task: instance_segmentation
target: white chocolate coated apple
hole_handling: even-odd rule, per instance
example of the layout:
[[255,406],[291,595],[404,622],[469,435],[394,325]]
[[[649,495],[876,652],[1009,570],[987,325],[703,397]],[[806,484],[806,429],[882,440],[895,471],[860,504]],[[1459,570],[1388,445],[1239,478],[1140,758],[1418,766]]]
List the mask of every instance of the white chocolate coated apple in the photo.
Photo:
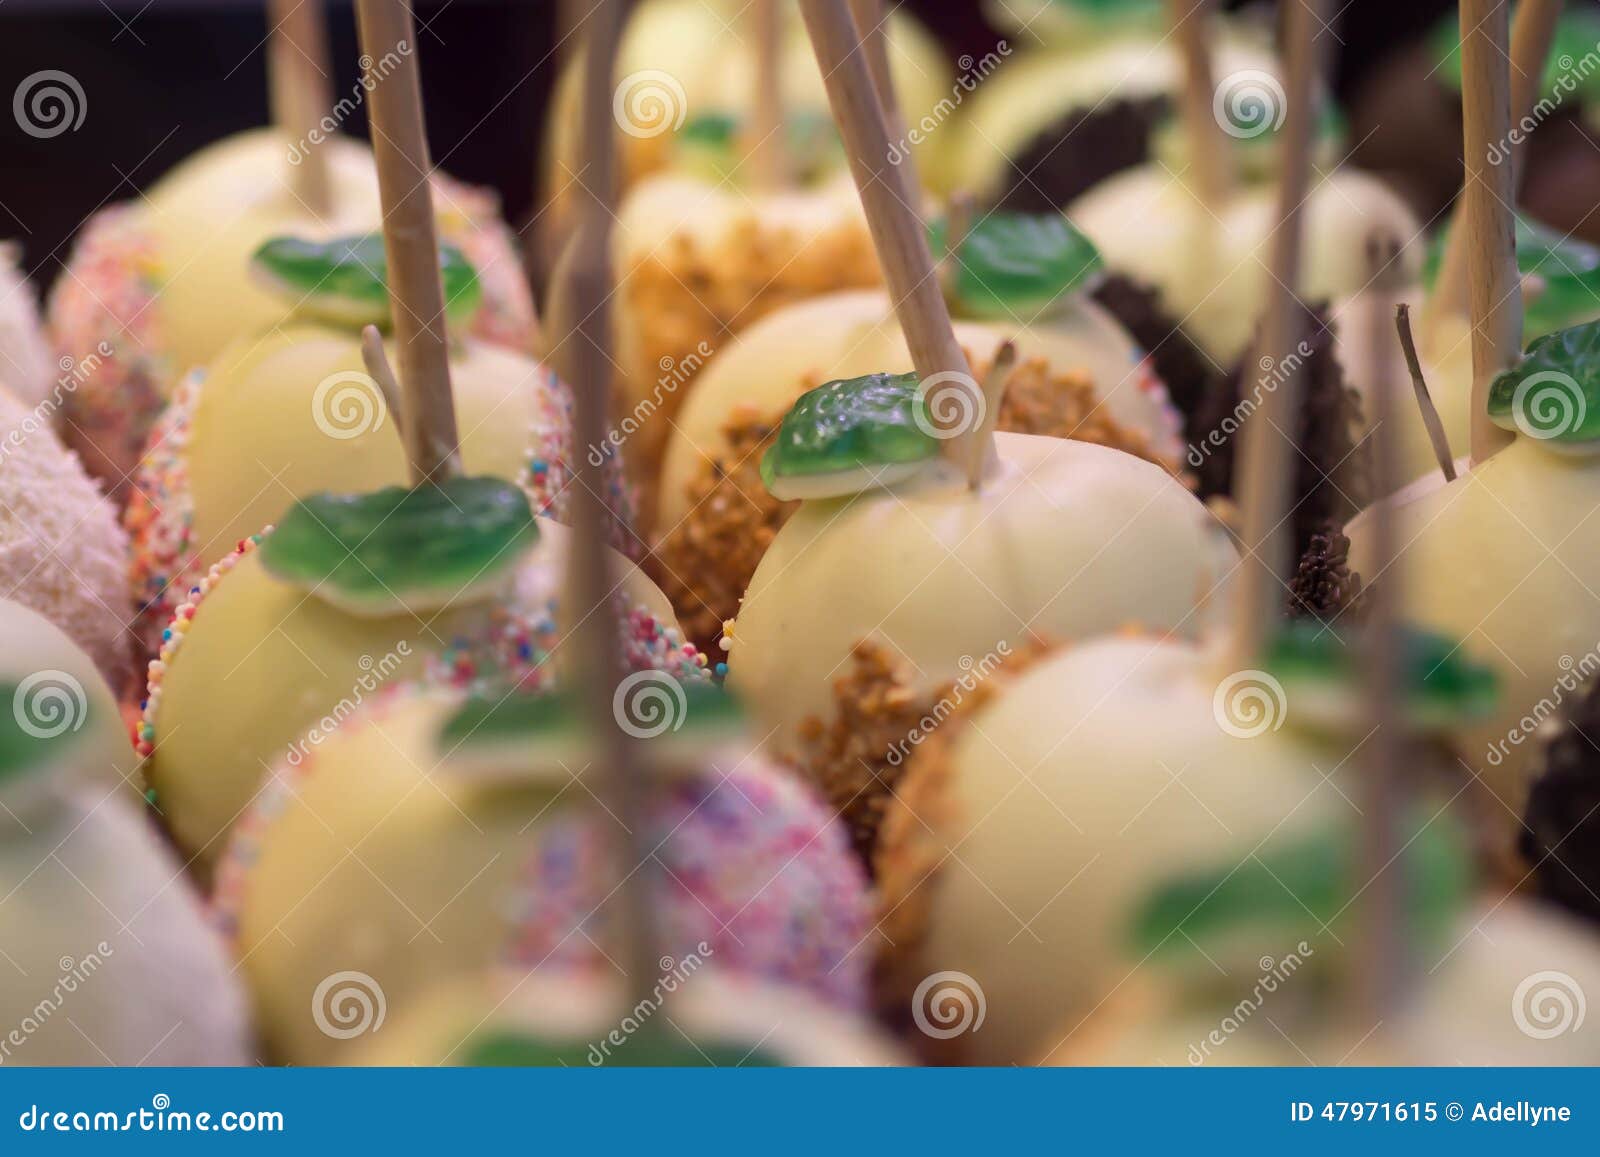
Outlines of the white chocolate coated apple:
[[1413,404],[1408,387],[1411,380],[1394,322],[1394,305],[1401,302],[1412,304],[1412,332],[1429,394],[1455,458],[1467,454],[1470,433],[1471,343],[1470,322],[1464,317],[1450,314],[1433,320],[1418,304],[1425,300],[1421,287],[1409,286],[1386,296],[1380,311],[1362,294],[1336,305],[1331,318],[1337,341],[1336,354],[1347,381],[1362,397],[1363,432],[1370,428],[1373,411],[1372,376],[1381,356],[1388,379],[1398,385],[1402,393],[1392,419],[1398,432],[1399,476],[1407,482],[1438,471],[1440,466],[1418,406]]
[[[290,142],[274,129],[238,133],[200,151],[172,170],[136,202],[111,206],[85,224],[66,272],[52,288],[48,319],[57,349],[89,369],[65,401],[64,436],[113,495],[121,499],[153,422],[185,374],[208,363],[234,339],[268,331],[292,317],[296,300],[255,281],[249,259],[264,241],[283,235],[319,240],[378,231],[382,218],[372,154],[363,144],[338,136],[318,145],[328,165],[332,197],[327,212],[314,212],[290,189]],[[520,349],[531,349],[536,336],[532,300],[513,241],[492,194],[462,186],[439,172],[433,179],[433,199],[441,240],[459,246],[476,270],[483,288],[482,305],[469,325],[474,336]]]
[[[1268,251],[1278,218],[1275,189],[1269,186],[1241,188],[1224,206],[1207,208],[1185,184],[1160,165],[1133,169],[1107,180],[1069,206],[1068,214],[1099,248],[1108,267],[1157,287],[1167,308],[1214,359],[1228,364],[1245,350],[1255,332],[1268,282]],[[1352,294],[1370,281],[1365,242],[1372,235],[1387,235],[1406,245],[1419,236],[1422,228],[1402,200],[1374,177],[1342,168],[1316,182],[1305,204],[1304,296],[1308,301],[1333,300]]]
[[997,460],[975,493],[942,462],[899,487],[803,504],[781,529],[753,576],[736,624],[729,660],[731,683],[764,728],[777,729],[776,743],[786,744],[806,717],[831,715],[833,685],[860,640],[876,638],[929,685],[955,676],[980,657],[1035,635],[1065,642],[1139,623],[1152,630],[1192,634],[1200,628],[1199,607],[1220,576],[1210,515],[1179,482],[1159,467],[1133,456],[1088,443],[1004,432],[996,435]]
[[[591,795],[592,782],[567,749],[539,755],[532,735],[522,756],[498,739],[499,755],[484,757],[471,736],[441,740],[441,730],[465,702],[460,693],[406,689],[332,731],[304,740],[237,832],[217,879],[218,916],[232,928],[275,1056],[295,1063],[338,1061],[354,1047],[328,1038],[306,1014],[325,976],[351,971],[373,977],[397,1015],[423,999],[431,986],[504,963],[541,974],[577,970],[613,975],[606,951],[622,909],[606,879],[607,845],[617,828]],[[662,868],[650,885],[661,951],[677,960],[698,956],[722,969],[794,984],[841,1008],[865,1008],[869,959],[857,949],[871,927],[872,901],[866,876],[830,813],[801,783],[736,740],[701,766],[658,778],[645,814]]]
[[[953,144],[936,159],[949,167],[944,180],[964,182],[981,198],[994,196],[1017,175],[1012,161],[1037,135],[1075,110],[1089,111],[1112,101],[1175,97],[1182,90],[1183,65],[1175,37],[1158,34],[1154,36],[1113,35],[1084,48],[1081,39],[1036,50],[1007,53],[1000,64],[970,92],[965,109],[953,126]],[[1213,70],[1220,84],[1240,73],[1277,78],[1281,67],[1263,38],[1232,29],[1215,40]],[[1021,44],[1035,43],[1032,32],[1019,38]],[[1060,147],[1072,148],[1070,139]]]
[[[747,21],[748,8],[736,0],[648,0],[635,6],[624,29],[616,63],[616,107],[625,133],[619,137],[624,187],[672,164],[677,136],[686,119],[710,115],[745,116],[753,101],[758,63]],[[941,98],[950,99],[950,71],[943,51],[921,25],[898,10],[890,15],[885,28],[894,83],[908,122],[932,113]],[[550,105],[542,160],[547,202],[560,214],[569,205],[576,174],[581,173],[578,103],[582,71],[574,64],[558,77]],[[796,6],[782,5],[785,23],[779,68],[781,92],[788,117],[809,114],[831,123],[824,84]],[[929,150],[914,148],[919,157]]]
[[[1340,754],[1285,727],[1286,708],[1265,679],[1237,678],[1209,650],[1184,642],[1125,637],[1099,639],[1066,649],[1030,668],[974,713],[947,750],[948,775],[935,832],[917,836],[938,860],[952,853],[928,882],[927,940],[915,951],[918,971],[964,971],[980,985],[987,999],[987,1021],[965,1040],[976,1063],[1023,1062],[1055,1046],[1064,1033],[1045,1039],[1128,979],[1140,958],[1131,942],[1133,915],[1151,890],[1193,869],[1209,870],[1239,862],[1269,836],[1286,837],[1343,814],[1348,805],[1323,777],[1337,766]],[[891,819],[902,835],[919,821],[899,813]]]
[[[1461,756],[1501,800],[1494,816],[1508,842],[1516,831],[1539,750],[1533,733],[1595,668],[1600,641],[1600,517],[1600,458],[1559,455],[1528,436],[1521,436],[1498,453],[1447,483],[1435,471],[1393,495],[1407,616],[1421,626],[1460,640],[1471,657],[1496,669],[1502,686],[1498,709],[1458,735]],[[1372,512],[1369,508],[1349,524],[1350,565],[1368,584],[1382,579],[1373,572]]]
[[[605,978],[579,974],[514,974],[501,971],[436,988],[425,1002],[364,1039],[353,1064],[382,1067],[469,1065],[482,1060],[478,1050],[489,1040],[519,1037],[590,1048],[583,1059],[597,1067],[628,1053],[607,1041],[640,1028],[623,1004],[623,990]],[[794,990],[728,975],[711,967],[662,984],[661,1017],[670,1016],[677,1029],[666,1029],[673,1039],[731,1047],[753,1058],[758,1052],[785,1065],[801,1067],[876,1067],[906,1064],[905,1054],[866,1021],[854,1018]]]
[[646,478],[658,461],[675,413],[701,367],[741,332],[792,303],[834,291],[881,284],[881,275],[856,188],[843,173],[815,187],[747,191],[674,172],[647,178],[632,191],[620,207],[615,244],[617,356],[624,413],[633,419],[625,432],[630,458]]
[[[881,372],[910,372],[911,357],[886,295],[876,290],[833,294],[795,305],[755,323],[709,363],[682,405],[663,460],[659,525],[670,528],[686,513],[689,485],[707,460],[725,456],[728,446],[725,428],[742,409],[777,421],[806,389],[830,380]],[[990,361],[1003,341],[1014,341],[1019,359],[1043,358],[1059,371],[1082,369],[1093,379],[1107,413],[1115,422],[1145,434],[1155,452],[1176,462],[1182,455],[1178,419],[1143,353],[1112,317],[1086,296],[1074,293],[1029,323],[956,321],[957,340],[978,362]]]
[[[1600,1063],[1600,1022],[1584,1008],[1600,986],[1600,942],[1593,925],[1534,902],[1513,898],[1483,904],[1460,920],[1453,942],[1421,959],[1427,978],[1386,1044],[1396,1055],[1395,1063],[1446,1066],[1593,1066]],[[1346,1064],[1371,1063],[1359,1051]]]
[[[293,303],[254,281],[249,272],[249,259],[264,240],[284,234],[322,238],[375,231],[383,221],[371,151],[357,141],[336,136],[318,146],[325,154],[332,188],[331,211],[325,216],[314,215],[289,191],[286,179],[288,147],[273,129],[238,134],[195,155],[159,181],[142,204],[163,261],[160,307],[175,369],[181,373],[210,361],[229,342],[241,334],[263,331],[285,320]],[[471,206],[454,200],[449,189],[435,189],[435,210],[446,241],[473,227]],[[476,251],[471,256],[491,300],[508,273],[517,274],[515,250],[506,242],[490,265]]]
[[[476,678],[484,668],[508,680],[546,678],[568,658],[552,653],[562,635],[555,612],[570,532],[548,520],[539,520],[540,541],[518,564],[513,585],[500,596],[458,603],[432,614],[353,615],[265,571],[255,550],[231,556],[217,567],[190,619],[180,610],[175,637],[153,666],[145,741],[153,746],[144,765],[147,780],[158,792],[158,805],[177,842],[207,871],[223,850],[222,839],[254,798],[267,772],[317,720],[344,717],[388,683],[424,678],[453,683]],[[613,558],[627,597],[668,630],[676,631],[670,608],[657,588],[623,558]]]
[[[1215,1066],[1593,1066],[1600,1057],[1600,1031],[1587,1014],[1587,997],[1600,983],[1600,942],[1591,927],[1529,901],[1507,899],[1479,905],[1456,924],[1447,941],[1414,954],[1415,975],[1397,1012],[1374,1030],[1345,1012],[1338,997],[1316,991],[1315,981],[1291,976],[1263,996],[1256,975],[1216,990],[1244,998],[1237,1006],[1222,1000],[1186,1003],[1178,992],[1113,1008],[1114,1000],[1087,1021],[1066,1022],[1048,1045],[1047,1063],[1104,1066],[1202,1065]],[[1281,954],[1281,946],[1263,943],[1261,949]]]
[[15,703],[0,703],[5,710],[19,710],[50,731],[61,725],[82,732],[73,749],[73,765],[96,784],[126,786],[134,797],[143,789],[136,774],[137,763],[115,694],[86,652],[54,624],[21,602],[0,598],[0,679],[26,688]]
[[[365,370],[355,332],[302,323],[239,339],[221,353],[207,371],[184,382],[153,431],[124,519],[133,543],[132,583],[141,607],[147,648],[199,573],[233,549],[238,541],[277,521],[293,502],[319,492],[356,493],[408,482],[408,472],[400,435],[401,422]],[[456,342],[451,361],[452,389],[463,467],[468,473],[514,480],[526,475],[534,511],[562,516],[571,458],[570,393],[547,369],[527,357],[479,341]],[[545,467],[536,477],[526,471],[534,459]]]
[[[181,865],[155,834],[144,804],[107,773],[133,756],[124,734],[119,741],[117,707],[79,656],[83,697],[71,696],[67,673],[55,671],[53,684],[21,684],[7,710],[27,734],[50,747],[40,763],[7,767],[0,777],[0,950],[13,973],[0,988],[0,1063],[8,1065],[244,1065],[253,1059],[241,989]],[[65,638],[26,633],[7,612],[6,647],[36,646],[33,656],[11,655],[8,663],[71,662]],[[44,697],[56,694],[53,714]]]

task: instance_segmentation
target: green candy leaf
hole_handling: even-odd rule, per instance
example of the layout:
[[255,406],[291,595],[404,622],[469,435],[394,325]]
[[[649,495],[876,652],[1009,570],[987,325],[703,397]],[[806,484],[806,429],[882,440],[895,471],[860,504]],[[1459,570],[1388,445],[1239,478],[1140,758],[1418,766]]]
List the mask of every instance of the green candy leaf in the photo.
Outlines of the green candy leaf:
[[[1267,673],[1280,682],[1288,701],[1287,722],[1303,728],[1342,732],[1357,725],[1366,708],[1360,688],[1364,676],[1360,632],[1344,631],[1342,637],[1316,622],[1300,621],[1289,625],[1274,638],[1262,662]],[[1400,641],[1407,722],[1426,733],[1448,730],[1492,712],[1498,697],[1498,679],[1491,668],[1472,662],[1460,647],[1441,635],[1402,627]]]
[[802,395],[783,419],[774,442],[761,461],[762,480],[773,496],[785,501],[843,496],[878,486],[891,486],[919,472],[939,454],[939,430],[928,414],[916,373],[898,375],[878,374],[827,383]]
[[[723,110],[712,110],[687,118],[674,140],[682,152],[684,166],[716,180],[738,177],[746,153],[740,136],[744,125],[737,114]],[[842,160],[842,145],[832,119],[820,109],[796,108],[785,117],[786,160],[795,179],[802,184],[838,167]]]
[[1488,416],[1499,426],[1539,440],[1554,450],[1588,454],[1600,451],[1595,439],[1600,438],[1600,321],[1590,321],[1543,336],[1531,343],[1517,365],[1497,375],[1491,384],[1487,404]]
[[[1600,92],[1600,71],[1592,68],[1580,73],[1578,66],[1600,45],[1600,14],[1585,6],[1568,5],[1559,19],[1541,83],[1541,96],[1555,101],[1591,98]],[[1444,85],[1458,92],[1462,85],[1462,73],[1459,19],[1452,15],[1440,19],[1430,36],[1431,53],[1438,63],[1433,74]]]
[[0,681],[0,787],[54,766],[78,740],[89,721],[90,706],[85,689],[76,677],[60,670],[49,670],[32,674],[20,682]]
[[[1033,214],[995,211],[974,222],[962,241],[953,265],[952,294],[960,311],[970,317],[1007,319],[1038,313],[1100,272],[1104,262],[1092,242],[1059,213]],[[947,254],[948,222],[941,221],[930,224],[930,245],[939,260]]]
[[464,1062],[469,1067],[654,1067],[691,1068],[782,1067],[782,1061],[762,1048],[717,1041],[688,1041],[675,1031],[644,1027],[625,1037],[623,1043],[550,1039],[530,1032],[507,1029],[488,1030],[475,1036],[464,1049]]
[[[251,257],[251,270],[259,282],[291,301],[297,313],[335,325],[357,327],[373,324],[387,329],[392,319],[387,284],[386,252],[381,234],[375,233],[317,241],[285,236],[270,238]],[[440,265],[447,320],[450,325],[466,324],[482,305],[483,292],[477,273],[458,246],[441,244]]]
[[[1157,886],[1138,907],[1131,926],[1132,943],[1138,952],[1182,957],[1240,936],[1261,937],[1263,942],[1289,935],[1315,937],[1327,926],[1343,939],[1339,925],[1353,918],[1355,893],[1362,883],[1357,872],[1359,833],[1353,820],[1321,830],[1275,839],[1242,860],[1200,868]],[[1452,818],[1418,812],[1404,824],[1407,926],[1411,934],[1425,939],[1445,934],[1472,894],[1474,873],[1469,840]]]
[[[437,744],[456,770],[487,779],[526,779],[563,765],[575,767],[585,762],[586,726],[581,704],[570,691],[543,694],[507,693],[491,690],[471,696],[442,727]],[[668,774],[703,772],[719,747],[748,740],[743,709],[732,694],[709,682],[683,682],[666,673],[652,670],[633,673],[620,681],[612,703],[618,723],[633,736],[650,744],[652,766]]]
[[442,727],[438,741],[441,748],[448,749],[463,745],[492,745],[507,742],[523,743],[532,740],[555,740],[563,742],[582,733],[580,706],[569,693],[559,692],[544,694],[516,693],[508,694],[486,691],[472,695]]
[[580,703],[567,691],[538,694],[491,689],[472,694],[444,724],[435,744],[452,772],[480,782],[510,782],[535,780],[557,770],[563,783],[567,777],[563,767],[578,768],[587,762],[588,736]]
[[1013,0],[1006,10],[1008,17],[1030,24],[1041,15],[1066,22],[1068,27],[1076,26],[1080,34],[1106,33],[1157,25],[1165,18],[1163,0]]
[[712,111],[698,114],[687,119],[681,129],[679,138],[682,143],[720,148],[730,148],[736,140],[739,129],[739,119],[733,114],[722,111]]
[[[1525,294],[1525,340],[1529,341],[1564,328],[1600,317],[1600,248],[1562,234],[1545,226],[1519,217],[1516,223],[1516,251],[1519,270],[1534,282]],[[1433,289],[1448,241],[1449,229],[1438,232],[1427,249],[1422,272],[1424,288]]]
[[261,565],[275,577],[304,588],[353,615],[378,616],[403,612],[424,613],[500,591],[522,556],[537,541],[538,530],[524,492],[510,483],[495,478],[457,478],[412,489],[393,487],[357,495],[318,494],[297,502],[260,546]]

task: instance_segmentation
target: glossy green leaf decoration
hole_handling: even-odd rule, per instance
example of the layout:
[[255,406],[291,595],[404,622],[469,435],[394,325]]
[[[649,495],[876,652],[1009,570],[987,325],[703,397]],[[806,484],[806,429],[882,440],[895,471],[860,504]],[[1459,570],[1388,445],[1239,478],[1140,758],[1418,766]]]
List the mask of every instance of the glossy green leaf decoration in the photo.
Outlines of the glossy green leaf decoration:
[[[969,317],[1027,320],[1066,294],[1086,285],[1103,267],[1102,257],[1091,241],[1059,213],[1036,214],[994,211],[974,221],[961,242],[951,270],[950,291],[957,311]],[[943,260],[947,253],[948,222],[941,220],[930,225],[930,245],[936,259]]]
[[[1290,624],[1276,636],[1262,660],[1265,671],[1280,682],[1287,698],[1287,722],[1296,726],[1341,731],[1358,725],[1367,708],[1361,692],[1364,659],[1360,652],[1363,640],[1359,630],[1334,631],[1309,619]],[[1498,698],[1498,681],[1493,669],[1472,661],[1458,645],[1441,635],[1403,627],[1400,645],[1408,722],[1422,731],[1448,730],[1482,717],[1493,710]]]
[[697,114],[688,118],[679,131],[680,143],[718,148],[731,148],[737,139],[740,121],[736,115],[722,111],[711,111]]
[[473,1038],[463,1051],[467,1067],[644,1067],[721,1068],[782,1067],[782,1062],[763,1048],[716,1041],[689,1041],[671,1028],[663,1030],[646,1026],[624,1037],[622,1045],[611,1044],[602,1037],[594,1041],[552,1039],[529,1032],[505,1029],[485,1031]]
[[[686,119],[675,138],[683,168],[717,180],[738,178],[744,159],[744,143],[741,139],[742,121],[736,114],[721,109],[696,114]],[[839,167],[843,160],[842,144],[831,118],[818,109],[797,108],[790,111],[784,121],[786,144],[785,156],[795,181],[805,183]]]
[[940,443],[919,392],[919,377],[911,373],[900,375],[878,374],[827,383],[802,395],[784,417],[773,444],[762,459],[761,474],[768,491],[781,500],[835,497],[896,483],[915,474],[938,455]]
[[[1543,225],[1519,218],[1516,224],[1516,250],[1519,269],[1530,281],[1525,296],[1524,334],[1526,342],[1600,316],[1600,248],[1564,235]],[[1449,236],[1448,228],[1437,234],[1429,245],[1422,272],[1425,289],[1432,290]]]
[[442,727],[438,741],[439,747],[446,751],[464,745],[520,743],[536,739],[564,741],[581,737],[583,726],[580,704],[567,692],[507,694],[496,690],[485,690],[470,696]]
[[[273,237],[262,244],[251,257],[251,270],[257,280],[290,301],[297,314],[341,326],[359,327],[370,324],[385,328],[391,324],[386,257],[382,234],[372,233],[319,241],[287,236]],[[448,243],[441,245],[440,262],[447,320],[449,325],[465,325],[482,305],[483,290],[475,269],[458,247]]]
[[1006,10],[1008,18],[1029,26],[1042,15],[1059,20],[1080,35],[1102,34],[1149,27],[1154,31],[1164,20],[1164,0],[1011,0]]
[[[1242,934],[1260,934],[1264,946],[1289,936],[1317,939],[1326,925],[1348,943],[1343,926],[1353,919],[1355,892],[1359,888],[1357,820],[1271,840],[1253,854],[1241,848],[1241,860],[1209,865],[1168,881],[1154,889],[1138,907],[1131,925],[1132,945],[1139,954],[1187,955]],[[1472,896],[1475,875],[1468,836],[1451,817],[1419,810],[1403,827],[1406,923],[1411,935],[1423,939],[1444,934]]]
[[76,743],[90,722],[90,707],[85,689],[74,677],[60,671],[46,671],[31,676],[20,683],[8,681],[0,682],[0,789],[8,783],[52,766]]
[[[1542,79],[1541,95],[1553,100],[1559,95],[1565,100],[1589,99],[1600,92],[1600,71],[1591,67],[1584,73],[1579,71],[1578,65],[1600,45],[1600,15],[1588,7],[1568,4],[1559,20]],[[1431,55],[1438,63],[1431,75],[1447,87],[1460,92],[1462,81],[1459,21],[1453,14],[1440,19],[1430,36]]]
[[1491,383],[1487,403],[1488,414],[1495,424],[1542,442],[1554,449],[1586,453],[1600,452],[1595,440],[1600,437],[1600,321],[1592,321],[1557,331],[1532,342],[1516,366],[1499,374]]
[[429,610],[499,591],[539,534],[524,491],[498,478],[458,478],[413,489],[394,487],[361,494],[318,494],[297,502],[259,547],[262,566],[275,577],[304,588],[353,614],[372,615]]
[[[564,763],[573,768],[586,758],[588,736],[581,703],[569,692],[508,694],[491,688],[468,698],[442,727],[436,745],[458,768],[485,778],[516,778]],[[620,682],[613,704],[619,722],[649,747],[652,767],[668,774],[705,771],[714,752],[725,744],[748,740],[744,712],[734,695],[709,681],[683,682],[662,671],[632,673]]]

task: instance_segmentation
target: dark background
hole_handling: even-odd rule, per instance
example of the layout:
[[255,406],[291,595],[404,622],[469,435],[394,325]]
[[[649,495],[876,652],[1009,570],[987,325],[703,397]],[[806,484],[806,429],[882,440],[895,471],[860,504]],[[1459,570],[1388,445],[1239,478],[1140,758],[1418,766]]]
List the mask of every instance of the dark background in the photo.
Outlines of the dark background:
[[[179,160],[216,138],[267,121],[263,9],[246,0],[0,0],[0,93],[11,93],[23,77],[45,68],[69,72],[86,88],[87,117],[79,130],[46,140],[29,137],[6,115],[0,121],[0,232],[24,242],[26,264],[44,284],[51,280],[79,223],[97,207],[149,185]],[[555,0],[413,0],[419,23],[419,52],[435,159],[458,178],[499,188],[513,224],[530,216],[542,109],[554,76]],[[1341,100],[1348,99],[1454,6],[1447,0],[1353,0],[1341,13],[1334,82]],[[912,0],[907,2],[955,56],[992,49],[998,34],[984,25],[976,0]],[[336,92],[347,91],[357,78],[354,20],[350,2],[329,3]],[[365,133],[360,113],[345,128]]]

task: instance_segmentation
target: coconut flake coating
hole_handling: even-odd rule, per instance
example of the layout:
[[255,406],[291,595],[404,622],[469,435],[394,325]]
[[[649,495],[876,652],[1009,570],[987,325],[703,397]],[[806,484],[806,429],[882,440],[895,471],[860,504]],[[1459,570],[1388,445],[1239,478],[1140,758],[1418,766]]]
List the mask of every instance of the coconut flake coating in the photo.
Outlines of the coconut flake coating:
[[57,625],[88,654],[113,688],[120,688],[129,673],[130,641],[125,632],[132,615],[126,584],[127,541],[113,508],[86,474],[77,456],[63,446],[51,428],[45,402],[31,411],[0,390],[0,595],[29,607]]
[[[182,376],[197,367],[174,358],[159,295],[165,270],[159,241],[139,205],[119,204],[100,211],[82,228],[66,268],[51,293],[47,309],[49,332],[58,354],[84,362],[97,350],[93,365],[64,403],[64,436],[113,497],[124,502],[151,429]],[[452,210],[447,225],[460,215],[461,225],[444,229],[446,239],[459,246],[477,268],[485,300],[470,326],[473,336],[523,352],[530,352],[537,332],[534,309],[509,230],[499,218],[494,196],[435,174],[437,203]]]

